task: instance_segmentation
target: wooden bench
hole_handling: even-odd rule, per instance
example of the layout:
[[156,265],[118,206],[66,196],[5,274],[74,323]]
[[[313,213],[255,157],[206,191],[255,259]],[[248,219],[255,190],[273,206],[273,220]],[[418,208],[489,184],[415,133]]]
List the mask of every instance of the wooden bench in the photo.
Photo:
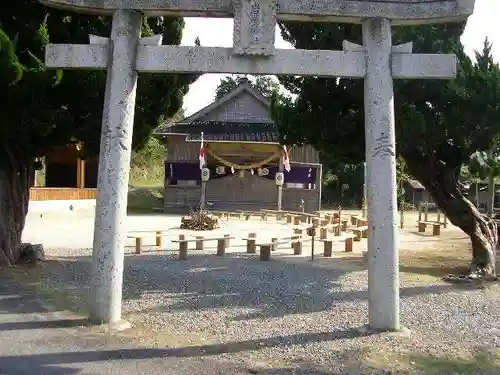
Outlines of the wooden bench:
[[257,211],[240,211],[242,218],[243,218],[247,221],[251,219],[252,216],[258,216],[262,219],[264,220],[262,217],[262,213]]
[[368,220],[363,218],[359,219],[358,218],[356,225],[357,227],[361,227],[368,226]]
[[277,246],[281,244],[287,244],[291,242],[298,244],[294,248],[294,254],[299,256],[302,252],[302,240],[300,237],[292,236],[293,237],[280,238],[282,239],[274,238],[270,242],[266,243],[258,243],[257,246],[259,246],[260,258],[261,261],[271,261],[271,252],[277,249]]
[[357,215],[351,215],[351,224],[358,227],[360,226],[364,226],[368,224],[367,219],[359,216]]
[[266,213],[270,215],[275,215],[277,221],[282,220],[284,219],[286,214],[287,214],[287,211],[277,210],[261,209],[260,211],[264,213]]
[[217,256],[221,256],[225,255],[226,248],[229,246],[229,240],[236,238],[226,234],[221,237],[217,237],[188,239],[185,238],[185,235],[179,235],[179,240],[173,240],[170,242],[180,244],[178,249],[179,253],[178,260],[187,260],[188,252],[188,243],[193,242],[197,243],[211,241],[217,241]]
[[335,243],[339,243],[344,242],[345,246],[345,252],[352,252],[353,250],[353,239],[355,238],[355,234],[351,233],[347,233],[349,234],[346,234],[341,237],[333,239],[324,239],[320,240],[323,241],[324,245],[324,254],[323,252],[324,257],[330,257],[332,256],[333,248],[333,244]]
[[290,223],[294,225],[300,225],[302,221],[301,218],[302,218],[300,215],[296,214],[287,213],[286,215],[286,219],[287,223]]
[[[286,243],[291,242],[292,246],[294,250],[294,255],[302,255],[302,231],[300,234],[296,234],[290,237],[281,238],[278,242],[278,238],[273,238],[271,241],[272,244],[281,243]],[[257,238],[256,233],[249,233],[248,237],[241,239],[247,242],[247,253],[253,254],[256,253],[257,242]],[[271,251],[277,250],[275,245],[271,247]]]
[[440,235],[440,231],[442,223],[434,222],[418,221],[418,232],[422,233],[425,232],[427,226],[432,226],[433,230],[433,236],[437,236]]
[[319,226],[320,232],[320,240],[326,239],[328,234],[328,232],[329,230],[334,233],[335,233],[336,237],[340,235],[340,224],[336,223],[334,224],[327,224],[320,227]]
[[224,211],[211,211],[210,213],[219,218],[224,219],[229,219],[229,213]]
[[135,254],[141,254],[143,242],[144,237],[150,237],[154,235],[156,239],[156,245],[160,250],[163,246],[163,234],[167,231],[163,230],[142,230],[138,231],[132,231],[127,234],[127,238],[131,238],[135,239]]
[[352,232],[355,234],[354,241],[361,241],[362,238],[367,238],[368,236],[368,226],[362,226],[352,229]]
[[294,211],[288,211],[288,214],[299,215],[299,218],[300,216],[302,222],[312,223],[312,219],[317,218],[320,216],[316,213],[310,213]]
[[224,211],[213,211],[212,214],[223,219],[227,219],[228,220],[231,218],[235,218],[240,219],[243,217],[242,212]]

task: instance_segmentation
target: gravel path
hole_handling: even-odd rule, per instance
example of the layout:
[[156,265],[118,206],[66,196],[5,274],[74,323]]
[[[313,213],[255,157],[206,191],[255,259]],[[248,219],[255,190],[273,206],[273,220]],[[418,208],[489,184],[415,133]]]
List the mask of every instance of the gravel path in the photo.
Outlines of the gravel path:
[[[231,360],[250,367],[288,368],[287,372],[265,372],[280,374],[445,374],[443,362],[459,353],[474,355],[479,350],[500,350],[500,291],[498,285],[481,289],[403,277],[401,285],[401,311],[403,324],[412,331],[409,337],[382,335],[364,336],[356,329],[367,322],[367,272],[359,267],[348,267],[338,259],[311,262],[305,257],[292,257],[290,249],[284,245],[274,254],[273,262],[261,262],[254,256],[247,255],[237,244],[224,258],[214,256],[214,248],[190,253],[190,260],[178,262],[172,253],[136,255],[127,254],[124,281],[124,315],[137,326],[137,335],[150,344],[171,348],[174,356],[210,356],[219,360]],[[84,301],[89,283],[89,264],[91,249],[59,248],[49,249],[47,254],[61,261],[47,264],[41,271],[41,280],[55,288],[65,288],[75,301]],[[476,374],[500,374],[500,364],[494,361]],[[267,225],[268,236],[285,229],[281,226],[272,227]],[[240,223],[244,227],[231,229],[237,231],[248,230],[248,223]],[[463,362],[466,370],[473,365]],[[433,362],[428,357],[441,358]]]

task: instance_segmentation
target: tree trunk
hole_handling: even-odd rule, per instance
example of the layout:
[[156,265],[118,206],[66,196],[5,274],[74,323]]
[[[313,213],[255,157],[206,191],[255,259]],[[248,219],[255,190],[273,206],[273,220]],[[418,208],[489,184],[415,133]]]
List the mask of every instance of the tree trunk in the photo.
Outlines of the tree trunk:
[[491,218],[493,217],[494,211],[495,189],[495,177],[491,175],[488,178],[488,193],[487,214],[490,219]]
[[9,164],[0,166],[0,264],[12,266],[18,261],[21,255],[21,238],[28,210],[30,183],[32,167],[31,162],[25,163],[19,159],[15,160],[12,157]]
[[479,209],[480,204],[479,199],[479,183],[480,182],[476,181],[475,186],[475,197],[476,207]]
[[404,155],[410,171],[424,186],[430,193],[438,207],[448,218],[452,224],[460,228],[471,238],[472,250],[472,258],[469,277],[496,278],[495,261],[496,249],[498,238],[496,222],[480,214],[477,208],[463,195],[458,177],[460,168],[452,170],[444,164],[427,157]]

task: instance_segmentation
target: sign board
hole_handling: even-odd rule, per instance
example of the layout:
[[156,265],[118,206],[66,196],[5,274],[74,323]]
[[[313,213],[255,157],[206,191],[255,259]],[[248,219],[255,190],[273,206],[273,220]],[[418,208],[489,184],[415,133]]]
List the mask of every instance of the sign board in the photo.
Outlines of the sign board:
[[207,182],[210,178],[210,170],[207,168],[202,168],[201,173],[201,178],[203,182]]
[[[391,20],[394,25],[405,24],[431,23],[464,20],[473,12],[475,0],[337,0],[315,1],[293,0],[277,0],[276,19],[280,21],[309,21],[313,18],[317,21],[360,23],[367,18],[383,17]],[[248,0],[201,0],[197,1],[189,0],[108,0],[104,1],[88,0],[39,0],[46,6],[92,14],[111,14],[118,9],[139,11],[148,16],[158,16],[163,15],[187,17],[219,17],[234,18],[235,9],[234,2],[250,3]],[[267,0],[262,3],[266,5],[273,3]]]
[[284,182],[284,174],[281,172],[277,172],[275,178],[277,187],[278,186],[282,186]]

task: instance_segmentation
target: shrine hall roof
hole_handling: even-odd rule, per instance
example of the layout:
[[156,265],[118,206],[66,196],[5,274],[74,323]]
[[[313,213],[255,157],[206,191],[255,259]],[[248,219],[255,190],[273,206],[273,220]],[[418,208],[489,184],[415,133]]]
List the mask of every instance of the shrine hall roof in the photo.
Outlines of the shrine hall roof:
[[[166,123],[158,128],[154,133],[159,136],[180,135],[186,135],[186,142],[199,142],[203,131],[204,140],[209,141],[234,142],[255,142],[278,143],[279,139],[278,128],[272,120],[269,113],[269,102],[262,94],[246,83],[242,83],[225,95],[194,114],[177,122]],[[232,109],[237,106],[237,110],[230,115],[220,116],[210,116],[215,112],[228,106]],[[234,100],[242,100],[238,106]],[[218,118],[225,117],[223,122]]]
[[189,124],[178,125],[174,124],[166,129],[162,129],[161,135],[187,134],[186,141],[197,142],[201,141],[201,132],[203,132],[204,140],[209,141],[222,141],[245,142],[279,142],[279,133],[276,125],[272,123],[252,123],[232,122],[210,121],[194,121]]

